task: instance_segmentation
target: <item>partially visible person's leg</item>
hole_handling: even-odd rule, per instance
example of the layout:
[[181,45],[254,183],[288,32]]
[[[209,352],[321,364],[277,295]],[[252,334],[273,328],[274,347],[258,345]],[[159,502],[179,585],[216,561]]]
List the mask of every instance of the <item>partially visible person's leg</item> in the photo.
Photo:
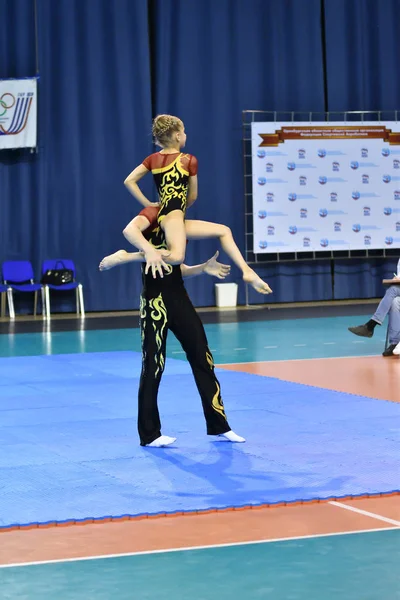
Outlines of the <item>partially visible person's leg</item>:
[[254,270],[248,266],[235,242],[230,228],[224,225],[205,221],[193,220],[185,220],[186,233],[187,239],[195,239],[218,238],[222,248],[231,259],[242,272],[244,281],[250,285],[258,292],[262,294],[268,294],[273,292],[268,284],[261,279]]
[[384,351],[383,356],[390,356],[394,354],[400,354],[400,296],[393,299],[391,307],[389,313],[388,336],[388,340],[389,344],[388,348]]
[[137,252],[128,252],[122,249],[112,254],[107,256],[103,258],[99,265],[99,270],[102,271],[108,270],[118,265],[126,264],[130,262],[139,262],[141,253]]
[[146,445],[158,447],[168,445],[174,442],[176,438],[161,435],[161,426],[157,402],[159,386],[165,365],[165,356],[168,327],[168,319],[167,310],[161,292],[158,297],[149,298],[142,294],[140,305],[140,318],[142,345],[142,368],[138,396],[138,428],[141,445]]
[[393,299],[400,297],[400,285],[393,285],[388,288],[385,294],[373,316],[372,319],[379,324],[382,325],[383,322],[386,316],[389,312],[391,310]]
[[185,352],[191,367],[201,399],[207,427],[207,434],[220,436],[231,442],[242,442],[246,440],[232,431],[228,423],[221,395],[220,384],[215,374],[213,358],[209,348],[203,325],[185,290],[181,289],[179,293],[174,289],[174,305],[171,315],[170,328],[177,338]]
[[390,310],[394,299],[400,296],[400,285],[394,285],[389,287],[380,303],[379,304],[373,316],[368,322],[363,325],[348,328],[350,332],[354,333],[356,335],[369,338],[373,336],[375,325],[382,325],[383,321]]
[[180,210],[173,210],[173,211],[164,216],[159,217],[159,224],[165,235],[166,241],[170,254],[168,258],[168,264],[181,264],[184,262],[186,249],[186,234],[184,217],[184,213]]

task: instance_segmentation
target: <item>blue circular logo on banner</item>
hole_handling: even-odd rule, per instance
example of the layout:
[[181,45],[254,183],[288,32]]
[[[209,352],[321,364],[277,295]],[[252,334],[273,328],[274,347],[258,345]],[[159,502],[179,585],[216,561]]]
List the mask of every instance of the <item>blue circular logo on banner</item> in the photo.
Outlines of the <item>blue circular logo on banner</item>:
[[292,171],[295,170],[296,166],[294,162],[291,162],[287,163],[287,166],[288,170]]
[[262,149],[259,149],[257,152],[257,156],[260,158],[265,158],[266,155],[266,151]]
[[389,183],[391,180],[391,175],[387,174],[384,174],[382,178],[383,182],[385,183]]
[[360,192],[356,190],[352,192],[352,197],[355,201],[356,200],[360,199]]
[[327,177],[325,176],[320,176],[318,180],[320,184],[324,185],[325,184],[327,183]]
[[325,217],[329,214],[328,213],[327,209],[324,208],[319,210],[319,214],[321,217]]
[[267,212],[264,210],[260,210],[258,213],[258,217],[261,219],[265,219],[267,216]]
[[295,234],[297,233],[297,227],[295,226],[290,226],[288,230],[290,234],[294,235]]
[[322,158],[326,156],[326,150],[324,149],[319,149],[318,152],[318,156]]
[[259,248],[262,249],[266,249],[268,245],[267,242],[268,241],[260,241],[259,244]]
[[384,147],[381,152],[382,154],[382,156],[386,157],[390,155],[390,149],[386,147]]
[[388,245],[394,244],[393,243],[393,237],[389,236],[388,235],[385,239],[385,243]]
[[383,214],[388,216],[392,214],[392,208],[390,207],[385,207],[383,211],[385,213]]
[[266,183],[266,178],[262,177],[259,177],[258,180],[258,184],[261,185],[265,185]]
[[353,170],[355,170],[359,168],[359,164],[358,161],[351,161],[350,165]]
[[355,232],[360,232],[361,228],[361,225],[359,224],[353,224],[352,230]]
[[297,194],[295,193],[289,193],[288,197],[289,201],[293,202],[296,201],[297,197]]
[[327,247],[329,244],[329,240],[325,238],[324,238],[320,240],[320,245],[323,247]]

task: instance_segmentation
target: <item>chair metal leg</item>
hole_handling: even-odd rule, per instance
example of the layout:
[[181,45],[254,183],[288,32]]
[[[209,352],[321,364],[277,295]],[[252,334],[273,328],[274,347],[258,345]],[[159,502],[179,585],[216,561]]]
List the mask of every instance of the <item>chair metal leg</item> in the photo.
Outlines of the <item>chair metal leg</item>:
[[7,290],[7,293],[8,307],[10,319],[15,319],[15,313],[13,299],[13,291],[11,287],[10,286]]
[[80,302],[78,286],[75,291],[76,301],[76,311],[77,317],[80,313]]
[[45,286],[45,294],[46,312],[46,318],[50,320],[51,312],[50,296],[49,287],[47,286]]
[[0,312],[1,318],[3,318],[5,317],[6,299],[6,292],[2,292],[0,295],[1,295],[1,305]]
[[80,310],[81,317],[85,317],[85,311],[83,293],[83,288],[82,284],[79,284],[78,287],[79,298]]
[[34,293],[34,317],[36,317],[37,313],[37,307],[38,297],[38,293],[36,290]]
[[41,289],[41,293],[42,311],[42,317],[44,320],[47,316],[47,306],[45,293],[45,289],[43,286]]

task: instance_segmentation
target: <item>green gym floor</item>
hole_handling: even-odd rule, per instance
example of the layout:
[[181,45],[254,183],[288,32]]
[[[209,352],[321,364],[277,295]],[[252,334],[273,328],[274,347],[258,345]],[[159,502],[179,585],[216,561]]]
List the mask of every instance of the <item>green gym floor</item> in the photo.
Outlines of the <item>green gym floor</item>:
[[400,529],[345,535],[335,535],[270,542],[155,553],[9,568],[0,570],[2,599],[56,600],[156,600],[163,598],[203,600],[240,598],[252,600],[268,598],[275,600],[354,600],[375,600],[379,598],[393,600],[400,598],[399,576],[400,542]]

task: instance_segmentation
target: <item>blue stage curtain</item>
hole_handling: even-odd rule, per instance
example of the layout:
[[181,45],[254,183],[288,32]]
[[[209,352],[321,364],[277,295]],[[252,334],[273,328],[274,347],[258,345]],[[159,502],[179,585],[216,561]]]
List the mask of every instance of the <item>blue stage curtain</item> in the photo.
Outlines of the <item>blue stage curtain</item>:
[[400,108],[400,80],[398,67],[400,59],[400,47],[398,41],[398,31],[400,20],[400,4],[398,0],[325,0],[326,59],[327,69],[327,102],[329,111],[367,110],[396,110]]
[[301,261],[294,263],[279,263],[259,268],[256,270],[270,286],[273,291],[273,295],[262,296],[249,287],[249,304],[272,304],[280,302],[299,302],[327,300],[332,300],[333,296],[332,284],[331,265],[330,261]]
[[[38,184],[40,175],[37,155],[25,149],[19,150],[0,150],[0,267],[3,260],[35,260],[37,238],[40,228],[37,217]],[[13,78],[36,77],[35,27],[34,0],[0,0],[0,79]],[[33,294],[27,296],[18,295],[15,299],[15,306],[18,313],[33,312]]]
[[[111,0],[37,0],[39,64],[39,153],[0,151],[0,259],[31,259],[38,275],[42,259],[63,256],[75,259],[86,294],[87,310],[116,310],[137,308],[141,283],[137,264],[101,274],[96,270],[101,257],[121,247],[129,248],[121,235],[123,227],[141,208],[123,187],[123,178],[153,150],[150,132],[152,116],[165,111],[178,115],[184,120],[188,134],[187,150],[199,157],[199,200],[188,213],[188,218],[200,218],[228,224],[242,250],[244,221],[241,110],[323,111],[326,99],[329,110],[398,109],[400,96],[396,26],[400,19],[400,5],[394,0],[278,0],[246,2],[242,0]],[[0,0],[0,77],[34,76],[36,67],[33,0]],[[293,287],[285,270],[293,267],[281,263],[264,268],[275,294],[269,301],[329,298],[329,275],[322,263],[315,262],[311,267],[298,263]],[[204,276],[187,283],[196,306],[215,304],[214,280]],[[213,240],[188,244],[187,263],[201,262],[213,254],[219,245]],[[335,297],[352,297],[352,280],[335,261]],[[144,192],[155,198],[151,176],[144,181]],[[324,9],[326,48],[322,48],[321,5]],[[381,276],[372,270],[368,276],[377,278],[372,296],[378,291]],[[327,99],[324,95],[324,49],[326,53]],[[239,302],[244,302],[244,286],[240,285]],[[234,268],[231,280],[240,280]]]
[[387,288],[382,284],[382,279],[391,279],[394,272],[397,272],[397,259],[393,258],[385,259],[363,259],[339,260],[335,261],[334,272],[334,299],[378,298],[384,295]]
[[29,76],[35,76],[36,71],[35,48],[35,27],[34,4],[33,0],[0,0],[0,78],[15,78]]
[[381,259],[368,259],[336,260],[334,271],[335,277],[334,296],[335,300],[341,300],[349,298],[378,298],[384,295],[386,288],[382,283],[382,279],[391,279],[397,270],[397,259],[393,258]]
[[[99,262],[104,255],[127,245],[122,236],[122,228],[139,210],[138,204],[124,189],[123,180],[132,168],[151,152],[151,98],[148,29],[148,7],[145,1],[117,0],[97,0],[93,2],[77,0],[37,0],[38,20],[40,81],[39,86],[39,153],[26,159],[11,153],[1,154],[1,215],[0,228],[1,250],[0,260],[31,258],[38,274],[42,260],[54,257],[72,258],[78,266],[78,276],[84,285],[87,310],[127,309],[137,307],[140,288],[140,271],[137,265],[101,274],[97,271]],[[30,29],[33,2],[19,2],[19,6],[1,13],[0,26],[9,33],[5,42],[2,35],[1,76],[34,75],[34,47],[32,35],[25,40],[28,20]]]
[[[36,156],[20,150],[11,151],[3,149],[0,153],[0,261],[7,259],[27,259],[31,258],[36,236],[34,229],[35,217],[35,203],[38,175]],[[0,78],[4,79],[29,76],[34,77],[36,72],[34,3],[30,0],[0,0]]]
[[[244,249],[244,211],[241,112],[245,109],[316,111],[324,109],[321,35],[320,30],[320,0],[254,0],[247,2],[240,0],[154,0],[151,14],[155,89],[155,113],[173,113],[184,120],[188,136],[186,150],[196,155],[199,161],[199,199],[188,212],[187,217],[222,222],[230,227],[239,246]],[[188,281],[188,290],[197,306],[215,305],[214,281],[204,277]],[[188,263],[197,263],[211,256],[218,247],[215,242],[189,243],[187,253]],[[240,286],[239,302],[244,302],[243,286]],[[239,275],[235,269],[231,281]],[[313,280],[312,285],[318,286],[317,280]]]

